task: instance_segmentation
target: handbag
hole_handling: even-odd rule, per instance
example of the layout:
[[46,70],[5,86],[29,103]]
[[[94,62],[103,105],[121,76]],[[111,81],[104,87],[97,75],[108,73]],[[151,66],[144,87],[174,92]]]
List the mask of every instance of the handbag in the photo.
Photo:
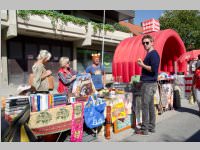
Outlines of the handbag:
[[[95,107],[95,103],[92,97],[93,96],[90,96],[88,101],[85,106],[84,111],[84,118],[86,126],[91,129],[94,128],[101,126],[105,121],[105,119],[103,111],[105,108],[105,105],[96,105]],[[100,112],[98,111],[99,109],[100,111]],[[104,109],[103,108],[104,106]]]
[[[52,76],[48,76],[47,78],[48,84],[48,88],[49,90],[53,90],[54,88],[54,77]],[[34,76],[32,72],[29,76],[28,80],[28,84],[32,86],[33,86],[33,82]]]

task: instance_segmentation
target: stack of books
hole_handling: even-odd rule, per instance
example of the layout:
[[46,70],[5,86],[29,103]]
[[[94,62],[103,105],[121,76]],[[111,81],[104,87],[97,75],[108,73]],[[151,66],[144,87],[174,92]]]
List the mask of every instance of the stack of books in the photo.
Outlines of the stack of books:
[[32,94],[30,95],[31,107],[31,111],[34,112],[45,110],[49,109],[50,106],[49,105],[50,102],[49,102],[51,99],[48,94]]
[[48,109],[60,106],[66,106],[67,101],[67,97],[66,95],[58,94],[53,95],[51,94],[32,94],[30,95],[31,107],[31,111],[34,112],[46,110],[48,110]]
[[12,115],[17,115],[23,111],[26,107],[26,106],[30,104],[29,96],[14,96],[6,98],[5,111],[5,117],[14,116]]
[[53,102],[54,102],[53,106],[55,107],[59,106],[63,106],[67,104],[67,96],[62,94],[54,94],[53,97]]

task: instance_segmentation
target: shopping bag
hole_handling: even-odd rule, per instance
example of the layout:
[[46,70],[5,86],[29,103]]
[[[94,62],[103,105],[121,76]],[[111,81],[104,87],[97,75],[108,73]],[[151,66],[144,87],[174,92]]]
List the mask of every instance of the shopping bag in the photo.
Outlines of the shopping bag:
[[[102,99],[100,100],[99,98],[98,103],[97,101],[95,107],[96,111],[98,111],[99,113],[103,113],[105,109],[106,105],[105,101]],[[103,102],[100,102],[101,101]]]
[[[103,113],[105,109],[106,106],[106,103],[105,100],[101,98],[97,98],[97,96],[94,96],[94,99],[93,99],[95,104],[95,109],[96,109],[96,111],[100,112],[100,113]],[[93,97],[92,98],[93,98]]]
[[94,128],[101,126],[105,121],[104,113],[103,112],[99,112],[98,110],[102,111],[103,109],[102,110],[102,105],[97,105],[97,107],[95,107],[95,104],[93,98],[92,100],[92,96],[90,96],[88,101],[86,105],[85,104],[84,113],[84,118],[86,126],[91,129]]

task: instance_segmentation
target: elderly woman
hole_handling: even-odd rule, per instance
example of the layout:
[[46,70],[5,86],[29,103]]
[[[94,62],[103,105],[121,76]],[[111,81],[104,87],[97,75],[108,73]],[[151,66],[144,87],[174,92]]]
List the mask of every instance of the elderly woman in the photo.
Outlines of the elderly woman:
[[68,57],[61,57],[59,61],[61,67],[58,72],[58,74],[59,82],[57,91],[60,93],[64,93],[67,94],[72,92],[72,88],[74,80],[76,79],[76,75],[77,73],[70,68],[70,62]]
[[50,60],[51,56],[50,52],[49,52],[46,50],[41,50],[37,58],[37,60],[34,64],[32,68],[34,78],[33,79],[33,84],[32,84],[33,86],[36,90],[38,92],[48,93],[49,91],[48,81],[47,77],[51,75],[53,73],[49,70],[46,70],[45,68],[45,64]]

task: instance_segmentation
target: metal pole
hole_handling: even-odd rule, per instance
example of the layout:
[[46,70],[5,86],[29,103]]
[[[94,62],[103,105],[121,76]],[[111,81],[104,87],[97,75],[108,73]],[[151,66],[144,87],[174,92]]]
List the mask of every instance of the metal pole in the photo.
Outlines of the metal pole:
[[102,66],[104,63],[103,64],[104,61],[104,31],[105,17],[105,10],[102,11],[104,12],[103,19],[103,33],[102,46]]
[[176,76],[177,74],[178,70],[177,66],[178,68],[177,63],[177,61],[174,62],[174,68]]

